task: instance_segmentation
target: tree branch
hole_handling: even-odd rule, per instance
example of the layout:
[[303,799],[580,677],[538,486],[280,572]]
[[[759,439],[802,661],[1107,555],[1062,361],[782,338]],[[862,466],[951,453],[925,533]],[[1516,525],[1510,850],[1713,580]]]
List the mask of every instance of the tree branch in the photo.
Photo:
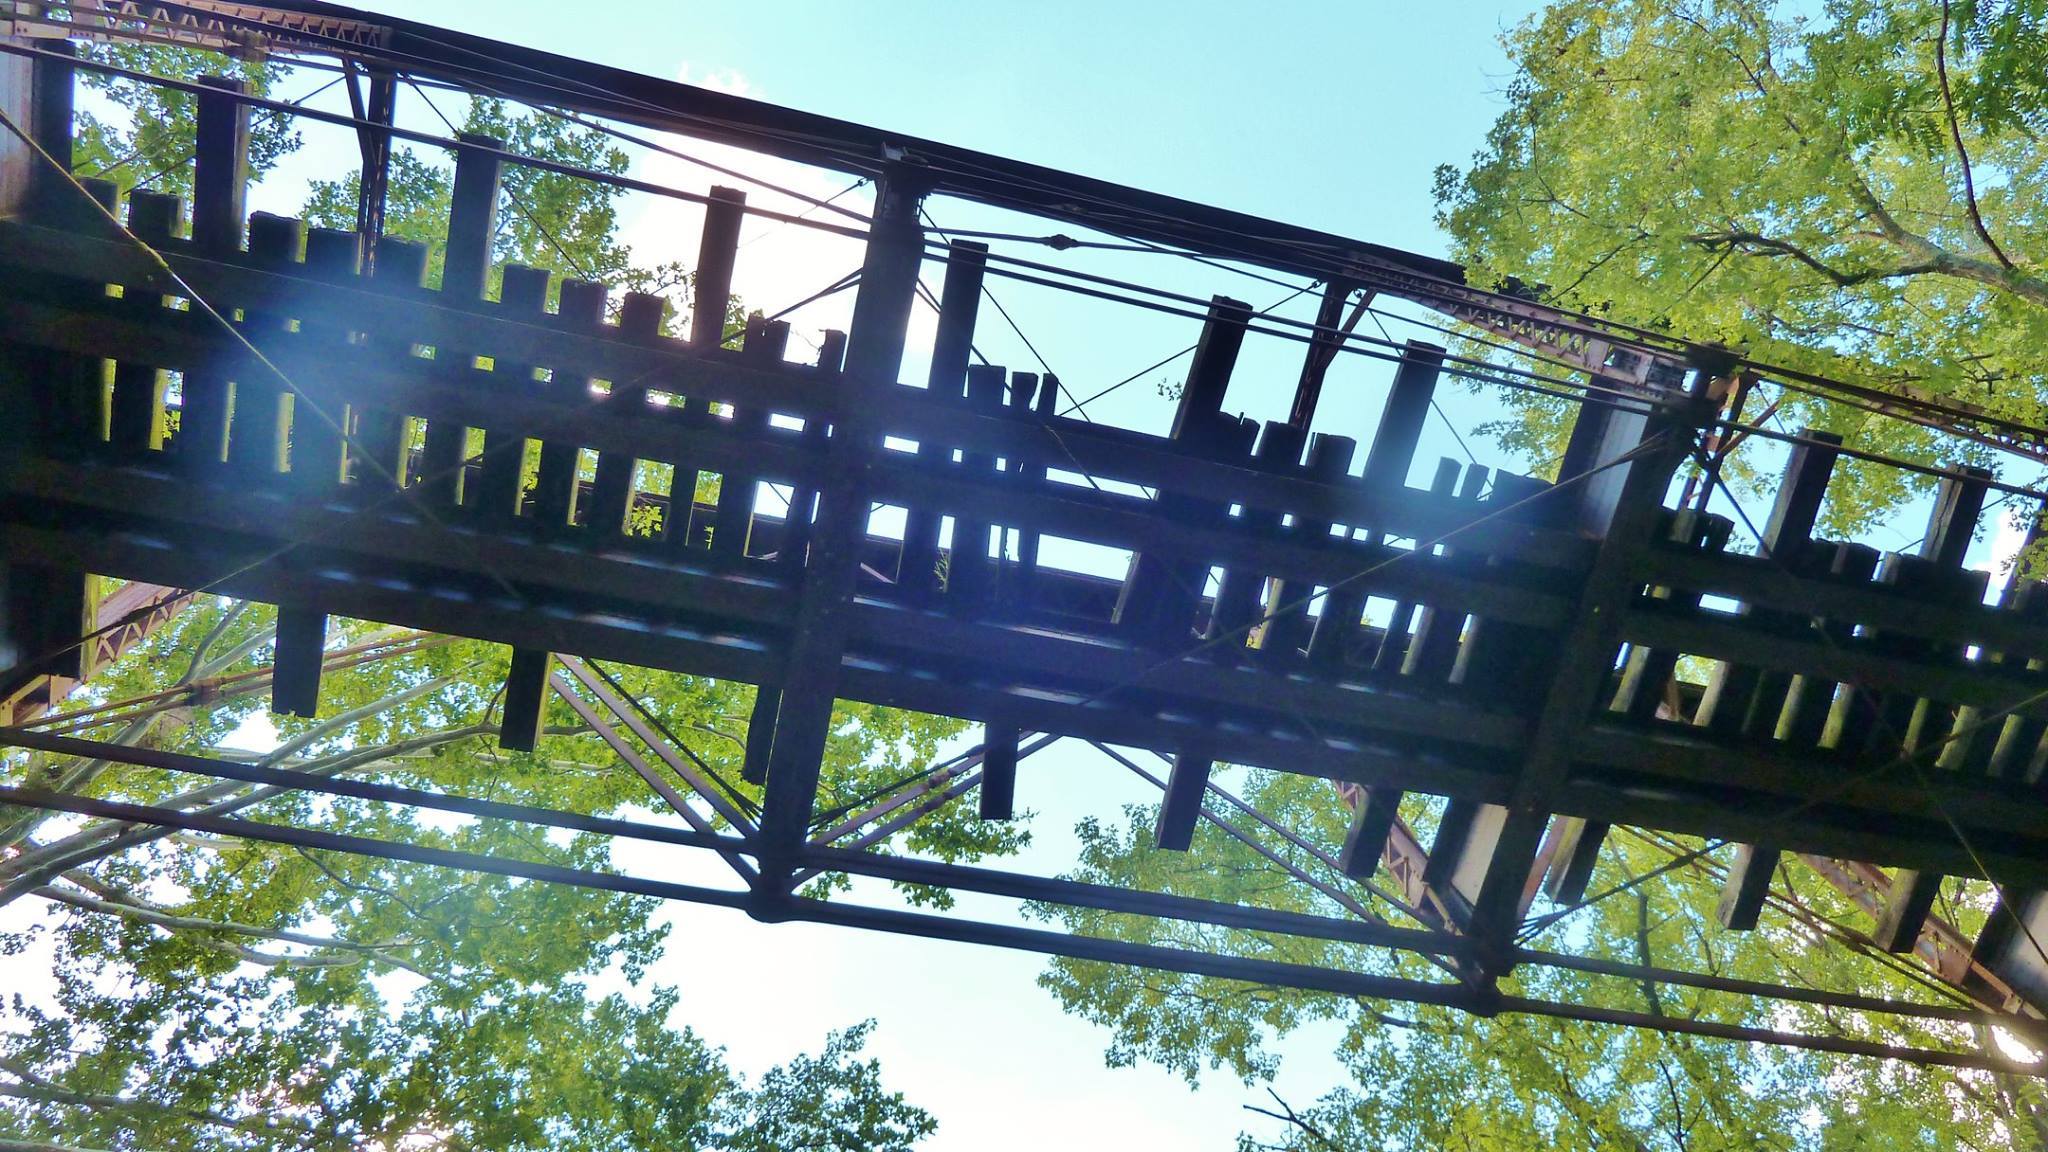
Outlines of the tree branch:
[[2008,271],[2016,271],[2016,267],[1992,237],[1982,216],[1975,189],[1972,164],[1961,133],[1946,62],[1946,41],[1951,25],[1951,0],[1943,0],[1941,7],[1941,20],[1935,48],[1937,74],[1948,127],[1960,164],[1967,212],[1978,235],[2000,264]]

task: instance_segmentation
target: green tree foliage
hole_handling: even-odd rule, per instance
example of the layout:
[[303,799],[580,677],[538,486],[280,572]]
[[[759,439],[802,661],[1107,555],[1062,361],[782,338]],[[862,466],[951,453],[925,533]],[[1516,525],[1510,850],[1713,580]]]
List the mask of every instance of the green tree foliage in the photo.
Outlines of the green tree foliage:
[[[1073,960],[1057,960],[1039,980],[1070,1011],[1111,1030],[1110,1065],[1152,1061],[1197,1081],[1220,1074],[1257,1086],[1278,1070],[1275,1039],[1305,1029],[1338,1031],[1336,1054],[1350,1079],[1313,1103],[1262,1101],[1259,1109],[1288,1122],[1277,1146],[1244,1137],[1242,1148],[1560,1150],[1779,1150],[2048,1148],[2048,1097],[2038,1082],[1520,1015],[1483,1019],[1454,1010],[1297,991]],[[1712,917],[1725,849],[1692,868],[1680,868],[1594,904],[1544,930],[1531,945],[1750,979],[1931,999],[1914,972],[1857,954],[1816,926],[1774,910],[1756,933],[1726,933]],[[1078,879],[1333,916],[1348,914],[1335,901],[1277,871],[1251,849],[1204,823],[1188,854],[1152,850],[1153,806],[1132,806],[1121,822],[1084,822]],[[1876,1025],[1819,1009],[1524,965],[1502,984],[1508,994],[1678,1017],[1904,1043],[1925,1042],[1991,1047],[1988,1034],[1894,1022]],[[1040,914],[1092,935],[1441,982],[1454,978],[1412,953],[1048,906]],[[1341,842],[1349,814],[1327,781],[1255,771],[1242,791],[1248,801],[1329,848]],[[1618,832],[1605,849],[1593,893],[1646,874],[1697,843],[1654,843]],[[1861,915],[1803,866],[1789,864],[1778,886],[1815,914],[1851,924]],[[1984,915],[1952,880],[1942,911],[1971,931]],[[1298,847],[1269,838],[1265,846],[1311,872],[1321,866]],[[1430,813],[1412,801],[1407,814],[1428,840]]]
[[[86,90],[106,97],[116,112],[111,120],[82,105],[75,115],[73,165],[78,175],[113,180],[124,194],[137,185],[190,200],[198,99],[193,93],[90,70],[79,70],[79,81]],[[85,47],[84,56],[133,71],[191,82],[211,75],[241,80],[251,95],[270,96],[285,70],[279,65],[233,59],[219,54],[188,48],[143,44],[98,44]],[[285,114],[264,110],[252,114],[249,169],[257,180],[300,143]]]
[[[1764,0],[1558,0],[1504,37],[1515,71],[1506,89],[1507,106],[1469,166],[1438,170],[1439,220],[1479,284],[1532,283],[1546,300],[1634,324],[1735,345],[1768,362],[1957,398],[2036,423],[2048,398],[2048,222],[2037,209],[2048,189],[2048,155],[2038,140],[2048,121],[2048,6],[2037,0],[1836,0],[1798,7]],[[1866,426],[1859,412],[1792,407],[1800,419],[1852,433],[1864,445],[1919,453],[1926,439],[1892,424]],[[1856,467],[1838,527],[1868,520],[1904,495],[1904,476]],[[1524,417],[1495,429],[1538,461],[1555,456],[1563,423],[1554,409],[1524,400]]]

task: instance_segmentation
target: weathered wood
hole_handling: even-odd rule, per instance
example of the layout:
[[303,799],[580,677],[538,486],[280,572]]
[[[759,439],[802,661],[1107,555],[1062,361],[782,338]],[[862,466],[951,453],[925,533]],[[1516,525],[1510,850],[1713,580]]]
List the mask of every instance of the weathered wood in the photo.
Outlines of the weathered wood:
[[1912,952],[1940,889],[1942,875],[1901,868],[1896,874],[1884,910],[1872,934],[1872,939],[1879,948],[1890,953]]
[[[1271,583],[1269,594],[1274,619],[1268,623],[1260,645],[1262,652],[1291,661],[1311,646],[1315,619],[1308,611],[1308,601],[1314,590],[1311,582],[1281,577]],[[1319,433],[1311,440],[1303,470],[1308,477],[1327,483],[1335,483],[1347,474],[1357,443],[1350,438]],[[1345,585],[1321,599],[1319,614],[1336,612],[1340,630],[1347,630],[1363,613],[1363,596],[1355,585]],[[1334,525],[1328,520],[1301,514],[1285,531],[1295,538],[1322,542],[1330,538]]]
[[[717,502],[717,518],[710,545],[712,553],[735,561],[746,556],[760,484],[760,476],[750,471],[731,470],[721,475]],[[767,322],[757,314],[749,320],[742,355],[748,362],[763,365],[779,364],[784,358],[790,327],[783,321]],[[769,410],[755,405],[736,405],[730,415],[730,428],[737,433],[760,436],[771,427]],[[683,483],[694,489],[696,469],[677,469],[671,491]],[[686,498],[681,506],[689,506]]]
[[515,647],[512,651],[501,704],[499,747],[510,751],[533,752],[540,737],[552,655],[545,650]]
[[1552,833],[1558,840],[1544,876],[1544,894],[1554,905],[1567,906],[1583,901],[1598,859],[1598,855],[1609,825],[1605,822],[1572,817],[1565,817],[1553,822]]
[[25,125],[34,146],[24,146],[9,132],[0,146],[8,190],[0,199],[13,209],[18,191],[20,204],[35,219],[56,226],[81,226],[93,215],[89,205],[82,203],[64,175],[45,161],[38,150],[68,170],[74,163],[73,140],[75,97],[75,68],[67,58],[75,55],[78,47],[68,40],[41,45],[42,54],[32,60],[12,58],[27,76],[12,72],[14,98],[7,109],[18,125]]
[[[528,438],[520,431],[504,425],[485,424],[476,481],[477,492],[471,508],[479,520],[503,526],[516,521],[524,505],[523,476]],[[552,273],[546,269],[513,264],[503,267],[499,308],[502,315],[535,323],[543,321]],[[508,361],[495,361],[489,384],[493,391],[529,395],[540,395],[536,364]]]
[[271,711],[312,719],[316,715],[327,627],[326,613],[295,603],[285,603],[278,607],[274,651]]
[[2023,1002],[2034,1005],[2048,1004],[2048,958],[2042,951],[2048,944],[2048,895],[2040,889],[2000,888],[1997,902],[1971,948],[1971,959],[1989,969],[2018,995]]
[[[480,134],[457,133],[462,146],[457,150],[440,290],[443,299],[466,305],[484,297],[496,231],[502,173],[501,140]],[[420,456],[419,497],[431,507],[453,507],[466,502],[464,462],[468,451],[469,427],[455,422],[429,420]],[[435,365],[453,378],[470,382],[475,375],[474,361],[477,354],[495,351],[461,344],[435,345]]]
[[[1693,406],[1663,413],[1631,435],[1617,438],[1619,419],[1612,421],[1595,467],[1616,462],[1615,468],[1578,484],[1581,523],[1591,523],[1602,532],[1600,552],[1581,590],[1579,613],[1554,650],[1554,668],[1521,769],[1501,818],[1501,829],[1479,869],[1482,876],[1471,893],[1481,968],[1495,974],[1513,965],[1507,949],[1518,926],[1538,841],[1554,807],[1551,793],[1568,774],[1576,739],[1609,679],[1621,638],[1622,605],[1635,591],[1634,558],[1648,545],[1663,511],[1662,501],[1676,467],[1690,449],[1698,402],[1711,392],[1702,372]],[[1619,486],[1611,497],[1598,481],[1612,477]],[[1464,893],[1466,867],[1461,864],[1453,883]]]
[[[408,420],[405,412],[383,405],[369,405],[357,416],[355,435],[349,447],[349,477],[363,495],[373,498],[384,496],[405,484],[409,468]],[[371,281],[374,286],[398,296],[418,299],[426,270],[428,251],[424,244],[384,236],[377,241]],[[372,349],[384,357],[403,362],[415,359],[417,344],[401,335],[381,335],[375,327],[366,327]]]
[[1398,491],[1406,484],[1423,425],[1430,410],[1445,350],[1428,342],[1410,340],[1404,345],[1399,366],[1368,448],[1362,479],[1368,491]]
[[[125,358],[116,362],[111,390],[107,400],[106,435],[108,452],[116,458],[134,461],[145,459],[163,444],[165,381],[163,371],[155,363]],[[172,243],[179,220],[180,202],[176,197],[144,192],[131,193],[128,229],[139,241],[160,249]],[[224,446],[227,414],[224,401],[214,399],[225,394],[226,385],[210,378],[211,374],[201,370],[187,386],[199,408],[195,413],[195,432],[201,445],[206,443],[209,430],[218,428]],[[135,317],[151,318],[166,305],[162,294],[139,289],[123,295],[124,310]]]
[[[561,539],[588,510],[577,507],[579,443],[559,437],[543,439],[533,495],[533,522],[542,539]],[[556,321],[563,330],[585,335],[603,332],[608,288],[603,284],[578,280],[565,280],[561,283]],[[594,381],[567,368],[550,366],[552,376],[546,391],[551,398],[567,403],[588,401]]]
[[909,172],[896,172],[877,181],[875,206],[847,350],[846,385],[854,401],[822,453],[837,482],[822,488],[810,557],[799,592],[796,617],[771,752],[760,826],[762,876],[791,876],[811,815],[848,633],[850,603],[859,572],[859,544],[865,537],[869,511],[868,473],[882,434],[859,401],[895,389],[923,251],[919,212],[924,186]]
[[[325,496],[341,484],[346,436],[334,424],[345,430],[355,415],[340,398],[313,382],[306,382],[304,397],[294,398],[289,446],[290,468],[293,483],[308,493]],[[361,247],[357,233],[317,227],[306,232],[305,274],[337,283],[351,283],[357,278]],[[354,335],[342,317],[308,315],[300,318],[301,329],[311,339],[329,341],[336,349],[346,349]],[[326,418],[312,410],[316,404]]]
[[[603,540],[629,531],[638,461],[630,453],[604,452],[599,455],[590,496],[591,513],[584,520],[584,528]],[[620,336],[650,342],[658,339],[667,302],[657,295],[634,292],[626,294],[619,313],[618,329]],[[604,405],[629,419],[647,419],[650,414],[646,381],[637,379],[613,380]]]
[[[992,524],[984,515],[956,515],[947,556],[945,589],[947,606],[952,612],[972,615],[986,610],[992,592],[993,574],[989,543]],[[984,412],[1001,412],[1007,373],[999,366],[980,365],[967,369],[967,405]],[[995,470],[996,459],[983,453],[964,452],[958,468],[965,473],[991,473]]]
[[727,187],[713,186],[709,193],[697,262],[692,271],[693,304],[689,339],[698,349],[715,349],[723,346],[740,230],[744,220],[745,192]]
[[1164,791],[1155,827],[1155,845],[1160,849],[1185,852],[1190,848],[1195,828],[1201,817],[1204,796],[1214,762],[1212,758],[1193,752],[1182,752],[1174,756]]
[[[1228,635],[1235,639],[1215,649],[1218,656],[1258,645],[1266,626],[1260,623],[1263,613],[1260,601],[1261,592],[1268,584],[1262,571],[1231,564],[1223,570],[1213,602],[1206,638],[1213,640]],[[1296,425],[1268,422],[1262,428],[1253,458],[1258,465],[1278,471],[1291,467],[1298,461],[1307,432]],[[1246,508],[1236,517],[1236,526],[1253,536],[1270,536],[1280,531],[1282,514],[1268,509]]]
[[[270,483],[284,467],[288,431],[295,408],[291,389],[277,371],[260,368],[239,374],[234,382],[226,461],[232,475],[241,483]],[[249,220],[249,258],[254,264],[284,271],[295,270],[303,242],[303,229],[299,220],[258,212]],[[277,311],[246,309],[242,326],[254,336],[269,331],[290,331],[295,317]],[[310,423],[319,420],[310,410],[302,413]]]
[[1757,926],[1781,853],[1775,846],[1742,844],[1737,847],[1716,906],[1716,917],[1727,930],[1750,931]]
[[1013,818],[1019,753],[1020,731],[1013,725],[990,722],[985,728],[978,802],[978,817],[984,820],[1009,820]]
[[196,251],[217,259],[242,249],[249,177],[249,106],[234,98],[247,90],[240,78],[205,76],[198,82],[207,89],[197,98],[193,186],[193,240]]
[[[938,307],[939,312],[926,385],[927,394],[935,400],[956,401],[964,399],[987,258],[987,245],[978,242],[957,240],[948,243],[945,276]],[[896,572],[899,593],[911,604],[928,604],[936,593],[941,517],[928,508],[906,508],[902,551]],[[952,448],[944,443],[918,444],[914,455],[936,469],[951,465]]]
[[1382,787],[1363,789],[1339,853],[1339,867],[1349,877],[1360,880],[1369,879],[1377,870],[1394,826],[1399,817],[1399,809],[1404,793],[1400,790]]

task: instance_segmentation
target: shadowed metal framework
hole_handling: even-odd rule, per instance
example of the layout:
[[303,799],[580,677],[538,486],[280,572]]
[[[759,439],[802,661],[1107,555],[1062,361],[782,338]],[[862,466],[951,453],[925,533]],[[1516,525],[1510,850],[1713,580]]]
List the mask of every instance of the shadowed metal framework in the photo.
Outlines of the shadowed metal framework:
[[[1945,1064],[2040,1071],[1998,1055],[1535,1000],[1500,987],[1523,964],[2043,1036],[2048,818],[2041,780],[2048,719],[2048,591],[2017,580],[1993,606],[1962,556],[1991,491],[2038,500],[1978,469],[1930,469],[1940,488],[1925,540],[1909,555],[1813,538],[1836,460],[1872,456],[1823,433],[1800,433],[1755,555],[1725,550],[1738,525],[1705,511],[1729,437],[1783,435],[1740,422],[1742,402],[1761,378],[2031,456],[2041,432],[1957,405],[1786,373],[1730,354],[1465,287],[1458,267],[1408,253],[419,25],[318,4],[74,6],[65,18],[16,2],[0,48],[0,204],[0,546],[4,744],[639,839],[718,852],[739,883],[719,890],[10,786],[5,802],[644,893],[809,920],[1475,1011],[1539,1013]],[[279,606],[272,699],[276,710],[311,715],[324,666],[377,654],[323,649],[329,615],[511,645],[501,743],[530,750],[553,692],[687,822],[685,828],[516,806],[83,739],[37,722],[58,698],[203,590]],[[1914,1003],[1529,949],[1535,897],[1575,908],[1612,830],[1739,844],[1719,913],[1730,930],[1754,928],[1781,858],[1794,853],[1873,916],[1876,947],[1919,955],[1950,997]],[[697,298],[725,300],[749,214],[863,240],[853,318],[808,364],[787,360],[788,325],[756,318],[732,348],[717,310],[700,310],[686,339],[661,335],[662,300],[628,292],[611,320],[607,287],[514,265],[486,298],[503,172],[519,163],[703,204]],[[1157,849],[1186,851],[1201,820],[1254,847],[1277,835],[1316,863],[1267,858],[1348,914],[1319,916],[871,852],[924,813],[974,792],[984,819],[1010,817],[1021,759],[1059,738],[1087,741],[1162,789]],[[231,81],[146,78],[198,96],[190,234],[176,199],[69,177],[75,71],[74,38],[145,38],[342,61],[358,112],[339,117],[248,96]],[[749,206],[742,191],[664,188],[395,127],[394,83],[402,77],[731,145],[873,179],[874,211],[811,220]],[[1180,315],[1199,337],[1165,437],[1067,418],[1056,378],[969,363],[979,303],[996,276]],[[1440,982],[1181,949],[803,895],[826,872],[1434,956]],[[1071,237],[940,237],[920,213],[930,197],[967,199],[1173,252],[1326,284],[1319,320],[1308,325],[999,253],[985,239],[1079,246]],[[1435,386],[1448,374],[1552,392],[1576,407],[1555,483],[1445,461],[1429,490],[1406,485]],[[814,798],[836,699],[979,720],[985,742],[894,794],[821,827]],[[341,122],[359,133],[368,176],[355,232],[243,211],[251,108]],[[760,812],[740,809],[609,681],[603,660],[758,684],[746,757]],[[444,273],[428,290],[423,247],[377,235],[393,139],[446,147],[456,158]],[[1419,301],[1529,355],[1539,371],[1502,371],[1424,343],[1365,340],[1341,314],[1360,293]],[[1314,845],[1210,779],[1218,762],[1328,778],[1352,816],[1343,845]],[[1305,357],[1290,420],[1260,426],[1223,410],[1239,348],[1250,334],[1298,340]],[[1394,376],[1371,442],[1307,431],[1326,370],[1340,352],[1390,360]],[[898,382],[924,264],[943,265],[938,334],[923,387]],[[1995,880],[2002,903],[1974,941],[1931,913],[1943,875]],[[1064,540],[1128,555],[1121,581],[1041,563]],[[719,497],[703,504],[646,489],[641,462],[669,465],[674,494],[715,473]],[[1404,795],[1443,798],[1431,844],[1401,818]],[[901,536],[873,531],[876,507],[903,510]],[[1703,689],[1676,675],[1684,656],[1713,668]],[[94,605],[88,573],[130,582]],[[763,484],[789,494],[782,515],[755,499]],[[1373,624],[1368,596],[1397,606]]]

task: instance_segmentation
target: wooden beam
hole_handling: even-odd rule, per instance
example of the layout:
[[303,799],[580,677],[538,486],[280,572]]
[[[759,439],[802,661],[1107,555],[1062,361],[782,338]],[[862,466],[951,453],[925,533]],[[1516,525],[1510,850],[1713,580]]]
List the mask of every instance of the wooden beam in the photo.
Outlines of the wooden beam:
[[[945,591],[948,610],[958,614],[974,615],[986,610],[993,587],[993,562],[990,552],[991,521],[985,514],[963,514],[954,516],[953,532],[947,557]],[[968,368],[966,382],[968,406],[981,411],[999,413],[1003,407],[1006,373],[1001,366],[979,365]],[[987,453],[964,452],[957,468],[965,474],[994,474],[997,460]]]
[[[716,502],[717,516],[711,539],[711,552],[732,561],[746,557],[761,483],[759,475],[751,470],[729,469],[721,474]],[[742,356],[747,363],[770,367],[782,363],[787,347],[790,326],[785,321],[766,321],[757,312],[748,322]],[[771,412],[763,406],[750,404],[732,407],[729,429],[741,434],[763,435],[771,426]],[[677,467],[672,485],[671,507],[688,509],[691,501],[674,497],[675,485],[687,483],[694,490],[697,469]],[[671,541],[678,539],[672,531]]]
[[[958,402],[964,398],[986,266],[987,246],[978,242],[956,240],[949,242],[934,343],[926,383],[928,397],[943,402]],[[915,604],[929,603],[937,591],[938,548],[942,517],[931,509],[912,505],[906,509],[902,548],[895,578],[905,597]],[[951,445],[920,441],[913,455],[934,469],[951,465]]]
[[1741,844],[1737,848],[1716,907],[1716,917],[1726,929],[1748,932],[1756,927],[1781,855],[1778,847]]
[[868,467],[882,435],[858,399],[895,390],[923,252],[919,213],[924,186],[912,172],[895,171],[877,182],[875,205],[847,349],[846,378],[855,400],[821,453],[836,482],[823,486],[809,561],[802,579],[771,751],[760,826],[762,879],[793,877],[813,807],[849,626],[848,616],[869,515]]
[[1428,342],[1409,340],[1404,346],[1397,371],[1367,451],[1363,474],[1364,487],[1373,492],[1397,491],[1405,486],[1421,431],[1429,413],[1445,350]]
[[[1573,500],[1580,522],[1602,530],[1600,550],[1581,590],[1579,612],[1552,654],[1554,671],[1491,851],[1479,866],[1483,876],[1472,896],[1481,970],[1496,975],[1513,968],[1512,945],[1539,840],[1556,804],[1551,794],[1565,778],[1574,754],[1573,743],[1611,677],[1619,644],[1623,603],[1635,593],[1634,558],[1649,545],[1663,512],[1662,501],[1678,463],[1685,458],[1709,388],[1702,373],[1690,407],[1661,413],[1657,421],[1633,429],[1619,415],[1611,420],[1594,468],[1617,461],[1633,451],[1637,456],[1579,484]],[[1462,864],[1453,876],[1461,880],[1468,869]]]
[[[240,482],[254,484],[271,483],[284,467],[293,400],[288,387],[275,371],[260,368],[235,379],[227,458],[230,473]],[[257,265],[294,272],[303,242],[303,225],[296,219],[260,212],[249,218],[249,260]],[[277,330],[290,331],[297,317],[269,310],[245,309],[243,323],[250,331]],[[301,414],[309,425],[317,421],[309,410]],[[195,223],[199,210],[195,201]]]
[[2039,889],[2000,888],[1997,902],[1970,950],[1972,961],[1985,967],[2008,986],[2019,999],[2039,1012],[2048,1009],[2048,958],[2042,951],[2048,944],[2048,894]]
[[279,605],[276,621],[271,711],[313,719],[317,711],[328,618],[324,612],[293,603]]
[[1339,853],[1340,869],[1349,877],[1359,880],[1371,879],[1389,843],[1389,837],[1399,817],[1399,807],[1404,794],[1401,790],[1381,787],[1364,789]]
[[533,752],[541,733],[544,702],[548,691],[551,653],[540,649],[513,647],[501,708],[499,745],[503,750]]
[[235,97],[246,93],[245,83],[237,77],[203,76],[198,82],[210,91],[202,92],[197,99],[193,183],[193,243],[198,252],[217,259],[242,250],[249,170],[250,108]]
[[[290,468],[292,483],[303,491],[320,498],[330,497],[343,482],[344,435],[294,398],[290,436]],[[357,233],[316,227],[306,232],[305,274],[338,284],[353,284],[358,276],[361,247]],[[307,315],[300,318],[301,330],[345,350],[354,335],[342,316]],[[344,401],[314,381],[300,385],[328,416],[346,428],[352,416]]]
[[[440,291],[443,299],[466,304],[484,297],[496,232],[502,173],[502,140],[477,133],[457,133],[460,146],[457,151]],[[433,507],[453,507],[465,502],[463,462],[467,451],[468,427],[456,422],[428,421],[420,458],[420,497]],[[473,360],[480,350],[473,346],[435,346],[435,365],[452,377],[467,381],[474,375]]]
[[[627,532],[634,503],[635,476],[638,462],[633,453],[600,452],[592,485],[589,516],[584,519],[584,529],[601,541]],[[635,292],[626,294],[621,306],[618,328],[620,336],[650,342],[658,339],[667,302],[657,295]],[[622,418],[646,421],[650,415],[645,378],[614,379],[604,405]]]
[[1013,818],[1020,738],[1021,734],[1015,725],[990,722],[985,727],[981,782],[979,786],[978,816],[984,820],[1009,820]]
[[1939,893],[1942,875],[1901,868],[1896,874],[1883,912],[1873,932],[1873,940],[1880,949],[1891,953],[1905,953],[1913,950]]
[[1160,849],[1185,852],[1190,848],[1194,831],[1201,816],[1203,800],[1214,760],[1197,753],[1182,752],[1174,755],[1155,828],[1155,845]]
[[[517,522],[524,504],[524,468],[528,438],[522,431],[497,421],[484,424],[476,495],[469,508],[477,520],[503,527]],[[502,270],[499,314],[532,323],[543,323],[552,274],[548,269],[508,263]],[[537,364],[506,359],[495,361],[488,385],[493,392],[537,397],[543,392],[536,376]]]
[[689,340],[701,351],[723,347],[740,230],[744,220],[745,192],[728,187],[713,186],[709,193],[697,262],[693,271],[692,315]]

